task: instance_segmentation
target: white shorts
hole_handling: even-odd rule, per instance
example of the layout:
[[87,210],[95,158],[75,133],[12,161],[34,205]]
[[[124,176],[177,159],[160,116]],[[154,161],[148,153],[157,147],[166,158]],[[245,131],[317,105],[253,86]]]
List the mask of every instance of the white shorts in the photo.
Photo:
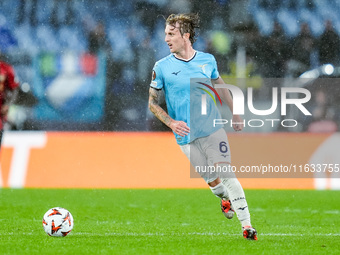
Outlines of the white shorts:
[[230,165],[231,161],[230,147],[228,141],[227,135],[224,129],[221,128],[214,133],[206,137],[199,138],[188,144],[180,146],[183,153],[187,156],[191,163],[191,164],[204,180],[209,183],[215,180],[219,177],[221,177],[220,173],[216,171],[207,171],[220,164],[226,165]]

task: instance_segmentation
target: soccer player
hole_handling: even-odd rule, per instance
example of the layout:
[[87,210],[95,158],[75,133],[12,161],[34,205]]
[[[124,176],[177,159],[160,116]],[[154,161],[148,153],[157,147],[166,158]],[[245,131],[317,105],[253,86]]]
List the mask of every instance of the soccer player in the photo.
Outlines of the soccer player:
[[[228,167],[230,163],[230,151],[226,133],[222,127],[215,127],[206,123],[213,117],[220,118],[217,108],[208,103],[210,111],[208,116],[193,119],[190,115],[195,109],[190,109],[191,101],[190,83],[192,78],[201,78],[208,81],[203,83],[207,85],[225,84],[218,72],[215,58],[210,54],[197,51],[193,47],[196,38],[195,31],[199,23],[199,16],[195,14],[172,14],[166,19],[165,36],[165,41],[169,47],[171,54],[155,63],[152,74],[152,79],[149,91],[149,108],[159,120],[171,128],[179,145],[194,167],[198,166]],[[228,219],[232,218],[235,212],[242,226],[243,235],[246,239],[257,240],[257,231],[251,226],[250,215],[242,186],[232,172],[222,176],[214,171],[208,172],[199,172],[216,196],[221,199],[221,208],[223,213]],[[233,103],[230,91],[224,88],[220,88],[215,90],[233,112]],[[244,128],[241,116],[233,115],[233,127],[235,131],[240,131]],[[161,107],[159,100],[163,89],[167,106],[167,112]]]
[[1,51],[0,53],[0,147],[1,145],[4,125],[7,120],[7,116],[10,104],[15,100],[17,93],[19,84],[12,66],[5,62],[1,61]]

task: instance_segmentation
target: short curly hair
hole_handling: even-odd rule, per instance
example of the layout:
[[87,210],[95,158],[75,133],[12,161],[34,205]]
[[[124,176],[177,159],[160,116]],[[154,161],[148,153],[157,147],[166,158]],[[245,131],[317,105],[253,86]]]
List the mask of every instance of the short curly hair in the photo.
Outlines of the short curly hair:
[[177,22],[180,26],[179,29],[182,37],[184,33],[189,33],[190,35],[189,39],[192,45],[196,40],[197,38],[195,29],[199,27],[199,23],[200,19],[198,14],[190,13],[186,14],[171,14],[166,20],[166,25],[170,25],[175,26]]

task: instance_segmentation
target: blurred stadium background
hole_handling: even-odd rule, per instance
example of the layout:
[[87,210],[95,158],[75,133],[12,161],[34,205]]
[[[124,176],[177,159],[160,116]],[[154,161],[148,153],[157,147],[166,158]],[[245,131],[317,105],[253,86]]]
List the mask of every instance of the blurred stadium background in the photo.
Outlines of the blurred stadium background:
[[[291,108],[286,118],[299,119],[299,124],[293,128],[283,128],[277,125],[254,129],[245,128],[244,132],[281,133],[326,133],[312,148],[316,149],[329,135],[339,130],[340,113],[338,79],[340,72],[339,62],[340,4],[339,0],[194,0],[128,0],[124,1],[112,0],[50,0],[0,0],[0,50],[2,58],[13,65],[21,82],[19,98],[10,110],[8,130],[34,131],[170,131],[153,117],[147,108],[148,92],[152,69],[154,62],[170,53],[164,41],[164,20],[170,13],[187,12],[198,12],[201,16],[201,27],[195,49],[212,53],[216,57],[222,77],[245,90],[249,87],[253,87],[257,109],[268,109],[271,105],[271,87],[305,87],[312,92],[312,98],[306,107],[314,114],[310,117],[301,116],[301,112]],[[4,159],[3,180],[8,177],[11,166],[10,159]],[[9,139],[4,139],[4,146],[16,146],[16,141]],[[70,160],[68,169],[74,169],[81,163]],[[270,117],[281,119],[279,108]],[[51,146],[45,157],[50,157],[55,147]],[[33,155],[34,163],[30,163],[30,167],[38,162],[38,156]],[[62,151],[64,144],[59,144],[57,151]],[[48,172],[50,166],[40,167]],[[245,119],[253,117],[246,112]],[[46,135],[53,140],[54,133]],[[306,164],[311,156],[312,152],[306,158]],[[23,186],[20,182],[11,186]],[[330,147],[337,146],[335,142]]]
[[[276,78],[275,86],[296,86],[293,80],[308,70],[318,68],[317,76],[336,76],[339,72],[339,66],[340,0],[290,0],[286,1],[268,0],[226,0],[174,1],[162,0],[96,1],[86,0],[82,1],[64,0],[45,1],[37,0],[1,0],[0,5],[0,49],[3,56],[9,63],[13,64],[21,81],[21,95],[10,116],[11,129],[24,130],[69,130],[126,131],[167,130],[148,113],[147,105],[148,89],[152,67],[155,61],[167,55],[169,50],[164,42],[164,20],[170,13],[185,12],[197,12],[201,14],[201,30],[194,48],[212,53],[216,56],[223,78],[247,78],[247,82],[243,88],[251,86],[255,89],[258,101],[265,106],[271,103],[271,82],[266,82],[266,78]],[[322,108],[323,112],[318,118],[333,121],[336,125],[325,125],[325,132],[338,127],[340,117],[335,95],[339,94],[338,89],[331,86],[328,90],[320,90],[319,97],[314,97],[310,103],[313,108]],[[295,132],[307,131],[313,119],[303,119],[297,128],[287,130]],[[278,126],[273,129],[261,128],[256,132],[269,132],[280,131]],[[324,68],[320,67],[325,64],[332,64]]]
[[[0,254],[54,254],[58,251],[67,254],[247,254],[339,254],[339,191],[324,189],[340,189],[340,172],[327,172],[340,168],[339,98],[340,0],[59,0],[0,0],[0,57],[13,65],[20,79],[20,96],[11,109],[1,151],[0,186],[0,249]],[[246,91],[247,87],[253,87],[256,109],[268,109],[271,105],[271,87],[304,87],[311,91],[312,98],[306,107],[314,114],[306,119],[294,106],[285,118],[298,120],[299,125],[293,128],[267,127],[246,129],[241,133],[229,132],[233,166],[283,166],[297,169],[298,173],[275,173],[271,175],[247,174],[239,179],[245,190],[252,217],[252,224],[258,230],[259,242],[244,242],[238,220],[227,221],[220,212],[219,200],[213,196],[204,181],[189,171],[189,162],[176,143],[171,132],[152,116],[147,107],[151,71],[155,61],[169,54],[168,46],[164,42],[164,17],[178,12],[198,12],[201,16],[201,28],[194,48],[215,54],[222,77]],[[41,228],[41,218],[48,209],[59,205],[71,211],[75,221],[75,230],[64,240],[49,238]],[[324,172],[311,172],[310,163],[327,167]],[[270,116],[262,118],[281,119],[279,109]],[[245,119],[262,117],[245,112]]]

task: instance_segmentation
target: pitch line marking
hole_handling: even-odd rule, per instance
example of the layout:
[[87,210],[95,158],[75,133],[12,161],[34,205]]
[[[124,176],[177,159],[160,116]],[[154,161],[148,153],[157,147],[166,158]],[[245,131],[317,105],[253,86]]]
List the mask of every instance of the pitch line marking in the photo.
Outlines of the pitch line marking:
[[[146,236],[144,237],[151,236],[196,236],[194,235],[201,236],[239,236],[241,232],[240,230],[240,233],[228,233],[222,232],[224,233],[202,232],[177,233],[158,233],[160,232],[152,233],[153,232],[145,233],[136,233],[132,232],[124,233],[114,233],[116,232],[108,233],[101,233],[79,232],[72,232],[71,235],[76,236],[130,236],[141,237]],[[261,232],[257,234],[260,236],[290,236],[294,237],[313,236],[340,236],[340,233],[320,233],[310,234],[288,233],[261,233]],[[13,232],[12,232],[8,232],[10,233],[0,233],[0,236],[13,236],[17,234],[23,235],[32,235],[35,233],[31,232],[22,233],[24,232],[17,233]]]
[[[78,235],[109,236],[187,236],[185,235],[192,236],[222,236],[220,235],[229,236],[238,236],[241,234],[239,233],[219,233],[203,232],[177,233],[135,233],[131,232],[127,233],[94,233],[82,232],[78,232],[76,233],[72,233],[72,235]],[[294,236],[298,237],[309,236],[340,236],[340,233],[321,233],[309,234],[287,233],[260,233],[257,235],[262,236]]]

